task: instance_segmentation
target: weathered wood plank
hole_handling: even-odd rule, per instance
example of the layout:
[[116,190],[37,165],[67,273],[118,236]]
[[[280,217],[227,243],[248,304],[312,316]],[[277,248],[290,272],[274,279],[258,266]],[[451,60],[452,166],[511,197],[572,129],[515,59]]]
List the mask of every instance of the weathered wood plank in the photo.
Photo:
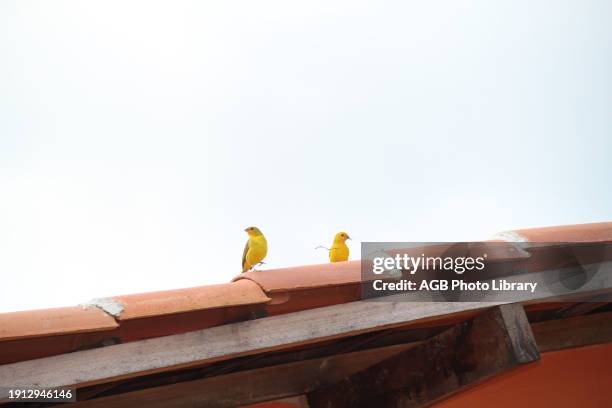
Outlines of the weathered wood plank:
[[144,406],[154,408],[181,408],[199,406],[213,408],[226,408],[283,398],[311,391],[319,387],[332,384],[371,365],[416,346],[422,342],[416,342],[341,354],[241,372],[142,390],[84,401],[70,405],[79,408],[119,408],[129,406]]
[[500,373],[505,372],[519,365],[539,360],[539,353],[522,305],[516,304],[497,307],[471,320],[458,324],[418,346],[383,361],[341,381],[336,385],[306,394],[311,408],[359,407],[408,408],[425,406]]
[[377,302],[361,301],[215,327],[198,331],[99,348],[0,366],[0,384],[10,384],[14,386],[55,387],[78,384],[83,386],[167,370],[192,366],[196,363],[211,362],[331,339],[399,325],[409,322],[443,315],[487,308],[491,303],[427,303],[403,302]]
[[363,350],[417,342],[425,340],[443,331],[444,327],[434,328],[417,328],[405,330],[385,329],[379,331],[366,333],[329,342],[267,353],[246,356],[204,365],[206,366],[157,373],[150,375],[94,385],[89,387],[79,387],[79,396],[83,396],[82,400],[98,397],[101,392],[107,395],[110,389],[113,394],[127,393],[147,388],[157,387],[180,382],[184,382],[266,367],[277,366],[298,361],[303,361]]
[[[501,340],[506,340],[510,359],[515,359],[517,364],[523,364],[539,360],[539,350],[523,306],[520,304],[514,304],[500,306],[490,311],[485,316],[474,318],[474,325],[481,324],[486,321],[493,322],[498,313],[502,322],[494,322],[500,326],[491,330],[492,334],[499,333]],[[506,330],[505,336],[501,331]],[[482,335],[487,335],[484,330]],[[476,349],[475,353],[480,353]],[[472,330],[476,330],[473,326]]]

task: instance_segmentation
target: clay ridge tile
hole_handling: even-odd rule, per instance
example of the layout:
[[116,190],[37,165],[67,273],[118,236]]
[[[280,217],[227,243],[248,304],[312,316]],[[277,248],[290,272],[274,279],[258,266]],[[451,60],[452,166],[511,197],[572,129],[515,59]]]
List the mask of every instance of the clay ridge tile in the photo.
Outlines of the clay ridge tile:
[[115,296],[107,300],[115,302],[121,310],[116,316],[118,320],[124,320],[164,315],[210,309],[240,306],[244,305],[263,304],[270,300],[256,282],[244,281],[172,290],[120,296]]
[[261,271],[247,272],[240,275],[234,278],[233,282],[240,282],[244,280],[251,280],[260,285],[267,294],[294,290],[320,288],[325,287],[355,284],[359,284],[361,280],[361,260],[294,267]]
[[35,310],[0,314],[0,341],[34,337],[41,337],[55,335],[100,331],[115,329],[118,325],[115,319],[102,311],[94,308],[70,307]]

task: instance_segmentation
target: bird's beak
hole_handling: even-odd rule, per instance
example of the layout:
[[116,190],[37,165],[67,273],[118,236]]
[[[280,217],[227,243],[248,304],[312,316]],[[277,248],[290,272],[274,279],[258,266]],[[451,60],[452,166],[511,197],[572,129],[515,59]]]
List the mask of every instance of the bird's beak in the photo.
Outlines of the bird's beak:
[[350,236],[347,235],[347,239],[349,240],[352,240]]
[[244,231],[247,232],[248,232],[248,228],[245,228]]

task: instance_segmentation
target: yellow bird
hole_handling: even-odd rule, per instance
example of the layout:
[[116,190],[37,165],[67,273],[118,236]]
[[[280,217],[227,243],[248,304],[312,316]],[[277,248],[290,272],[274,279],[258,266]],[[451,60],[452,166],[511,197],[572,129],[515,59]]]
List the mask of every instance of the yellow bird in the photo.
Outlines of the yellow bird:
[[331,247],[329,251],[329,259],[331,263],[336,262],[347,261],[349,257],[349,249],[346,243],[346,239],[351,239],[346,232],[338,232],[335,236]]
[[245,246],[242,258],[242,273],[246,272],[254,268],[258,264],[262,262],[267,253],[267,242],[264,236],[258,228],[252,226],[245,229],[249,237]]

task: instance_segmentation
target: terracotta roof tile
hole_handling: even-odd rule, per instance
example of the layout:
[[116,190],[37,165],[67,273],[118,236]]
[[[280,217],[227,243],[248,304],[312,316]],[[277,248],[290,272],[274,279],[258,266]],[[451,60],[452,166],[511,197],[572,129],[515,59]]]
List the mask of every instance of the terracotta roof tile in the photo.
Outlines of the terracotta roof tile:
[[303,266],[279,269],[244,273],[234,278],[235,283],[247,280],[252,280],[258,284],[272,300],[266,306],[266,314],[271,315],[290,313],[297,311],[360,300],[361,296],[360,284],[361,276],[361,261],[352,261]]
[[33,337],[47,336],[108,330],[118,327],[116,320],[102,311],[94,308],[65,307],[59,308],[6,313],[0,314],[0,341]]
[[172,314],[227,307],[236,307],[240,306],[266,303],[270,300],[257,283],[246,280],[236,282],[165,291],[119,296],[115,296],[109,299],[118,303],[123,310],[116,316],[120,320],[124,320]]
[[352,261],[312,265],[244,273],[234,278],[235,283],[246,279],[251,280],[259,284],[267,294],[272,294],[276,292],[282,292],[294,290],[318,288],[359,283],[361,276],[361,261]]

